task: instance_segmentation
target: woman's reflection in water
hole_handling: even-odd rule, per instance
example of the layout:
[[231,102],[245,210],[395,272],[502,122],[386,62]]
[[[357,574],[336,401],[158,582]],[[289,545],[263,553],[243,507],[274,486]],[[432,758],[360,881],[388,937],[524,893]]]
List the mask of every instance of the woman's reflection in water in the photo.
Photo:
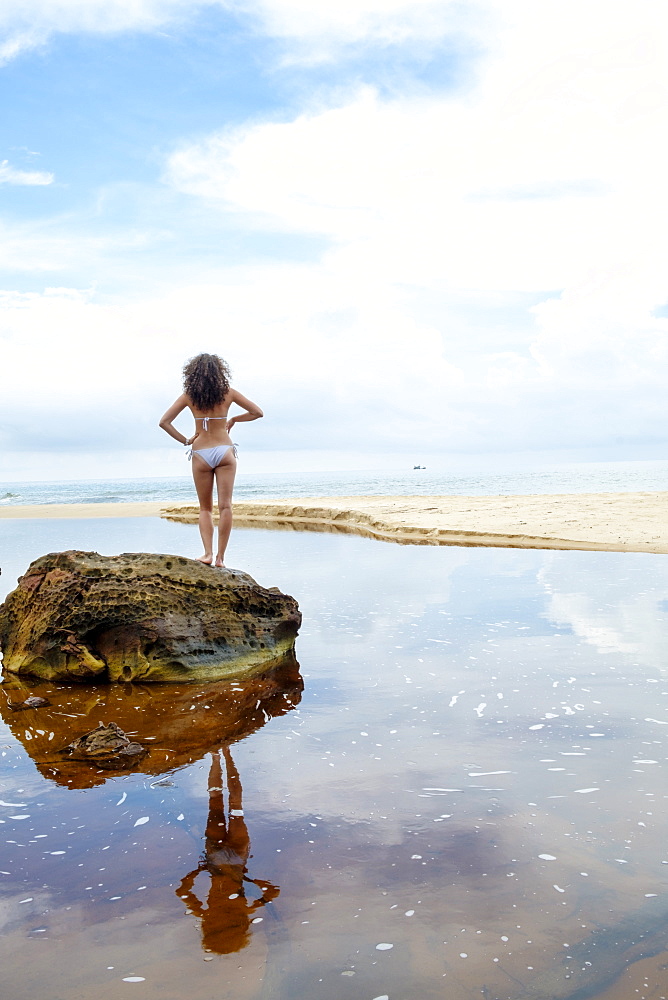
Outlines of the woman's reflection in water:
[[[256,910],[275,899],[281,890],[265,880],[248,878],[246,865],[250,850],[250,840],[243,815],[241,782],[229,749],[227,745],[213,754],[209,777],[209,809],[204,853],[196,869],[183,878],[176,893],[186,904],[189,911],[201,920],[202,941],[204,949],[220,954],[227,954],[243,949],[250,941],[250,924]],[[203,872],[209,873],[210,883],[206,906],[199,900],[194,891],[195,879]],[[244,892],[244,883],[255,884],[263,895],[249,903]],[[228,817],[226,821],[223,793],[223,778],[221,754],[225,761],[228,796]]]

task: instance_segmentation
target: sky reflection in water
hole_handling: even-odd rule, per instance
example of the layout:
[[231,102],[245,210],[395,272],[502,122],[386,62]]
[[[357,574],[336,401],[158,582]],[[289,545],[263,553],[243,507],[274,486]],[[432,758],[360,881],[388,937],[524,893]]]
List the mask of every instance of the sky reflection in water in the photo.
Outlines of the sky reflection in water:
[[[305,618],[297,649],[305,690],[293,663],[281,676],[235,685],[84,688],[28,684],[24,693],[52,691],[50,708],[12,713],[3,702],[0,856],[2,887],[0,957],[8,997],[64,1000],[82,997],[226,997],[280,1000],[297,995],[337,1000],[488,997],[525,998],[668,996],[662,926],[668,918],[664,733],[668,720],[667,638],[668,564],[663,556],[397,546],[348,536],[238,530],[229,562],[297,597]],[[57,549],[150,550],[196,555],[196,528],[150,519],[0,523],[4,594],[34,556]],[[51,746],[61,746],[103,720],[154,739],[155,748],[135,772],[98,774],[73,761],[55,766]]]

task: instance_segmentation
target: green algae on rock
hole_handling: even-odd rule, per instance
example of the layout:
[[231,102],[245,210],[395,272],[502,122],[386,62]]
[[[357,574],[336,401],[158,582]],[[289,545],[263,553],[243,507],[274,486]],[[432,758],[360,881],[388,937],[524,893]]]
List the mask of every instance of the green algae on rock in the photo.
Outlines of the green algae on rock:
[[91,552],[69,551],[45,555],[34,561],[0,609],[0,643],[5,671],[53,680],[109,681],[201,682],[249,675],[268,668],[292,649],[302,619],[296,601],[275,588],[262,588],[246,572],[230,569],[214,569],[195,560],[165,554],[129,553],[110,557]]

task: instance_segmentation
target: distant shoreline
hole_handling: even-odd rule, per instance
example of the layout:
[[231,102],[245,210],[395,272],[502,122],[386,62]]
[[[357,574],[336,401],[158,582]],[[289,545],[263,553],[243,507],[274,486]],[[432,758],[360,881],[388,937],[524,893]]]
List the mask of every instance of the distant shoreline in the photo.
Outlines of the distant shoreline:
[[[505,496],[362,496],[264,500],[260,502],[241,501],[233,505],[237,526],[300,530],[339,531],[403,543],[416,544],[594,550],[668,553],[668,492],[646,492]],[[194,505],[150,501],[125,503],[20,505],[0,507],[0,519],[39,518],[99,518],[160,516],[183,523],[196,523],[198,510]]]

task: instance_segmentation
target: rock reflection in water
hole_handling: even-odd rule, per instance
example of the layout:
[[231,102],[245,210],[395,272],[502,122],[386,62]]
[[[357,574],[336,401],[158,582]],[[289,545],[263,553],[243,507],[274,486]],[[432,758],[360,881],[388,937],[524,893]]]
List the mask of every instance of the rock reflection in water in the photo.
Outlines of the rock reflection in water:
[[[300,702],[304,684],[293,652],[275,669],[247,680],[196,685],[102,685],[85,687],[34,681],[29,690],[24,682],[10,675],[1,690],[0,713],[17,740],[22,744],[40,773],[57,785],[73,789],[88,789],[128,773],[72,759],[65,752],[66,745],[87,731],[101,719],[115,724],[150,751],[133,770],[151,776],[169,775],[210,755],[208,814],[202,856],[196,868],[182,877],[175,894],[185,903],[188,912],[200,920],[202,947],[207,952],[227,955],[245,948],[252,941],[251,926],[257,911],[279,895],[280,889],[266,879],[250,878],[247,867],[251,843],[243,812],[242,783],[229,746],[257,731],[273,717],[286,714]],[[40,707],[13,710],[34,692],[49,700]],[[208,889],[199,889],[208,878]]]
[[[206,951],[225,954],[241,950],[249,943],[250,927],[255,911],[278,896],[280,889],[265,880],[248,878],[246,865],[250,852],[250,840],[243,814],[241,781],[228,746],[223,746],[219,752],[213,753],[209,777],[209,808],[204,852],[197,868],[183,878],[176,893],[186,904],[189,911],[201,920],[202,944]],[[210,879],[206,905],[201,902],[194,890],[195,879],[206,872]],[[244,883],[257,886],[262,895],[251,902],[246,897]],[[228,799],[227,818],[225,813],[222,759],[224,758]]]
[[[86,763],[70,759],[63,751],[66,746],[102,721],[115,723],[130,737],[150,751],[135,770],[155,776],[184,767],[258,730],[272,717],[283,715],[299,703],[304,686],[294,654],[290,651],[276,668],[248,679],[183,685],[166,684],[90,685],[67,685],[35,680],[30,685],[10,674],[1,688],[5,697],[0,697],[0,714],[16,738],[24,747],[43,777],[70,788],[89,788],[103,783],[123,769],[98,771]],[[30,694],[47,698],[49,704],[39,708],[13,711],[11,706],[25,701]]]

